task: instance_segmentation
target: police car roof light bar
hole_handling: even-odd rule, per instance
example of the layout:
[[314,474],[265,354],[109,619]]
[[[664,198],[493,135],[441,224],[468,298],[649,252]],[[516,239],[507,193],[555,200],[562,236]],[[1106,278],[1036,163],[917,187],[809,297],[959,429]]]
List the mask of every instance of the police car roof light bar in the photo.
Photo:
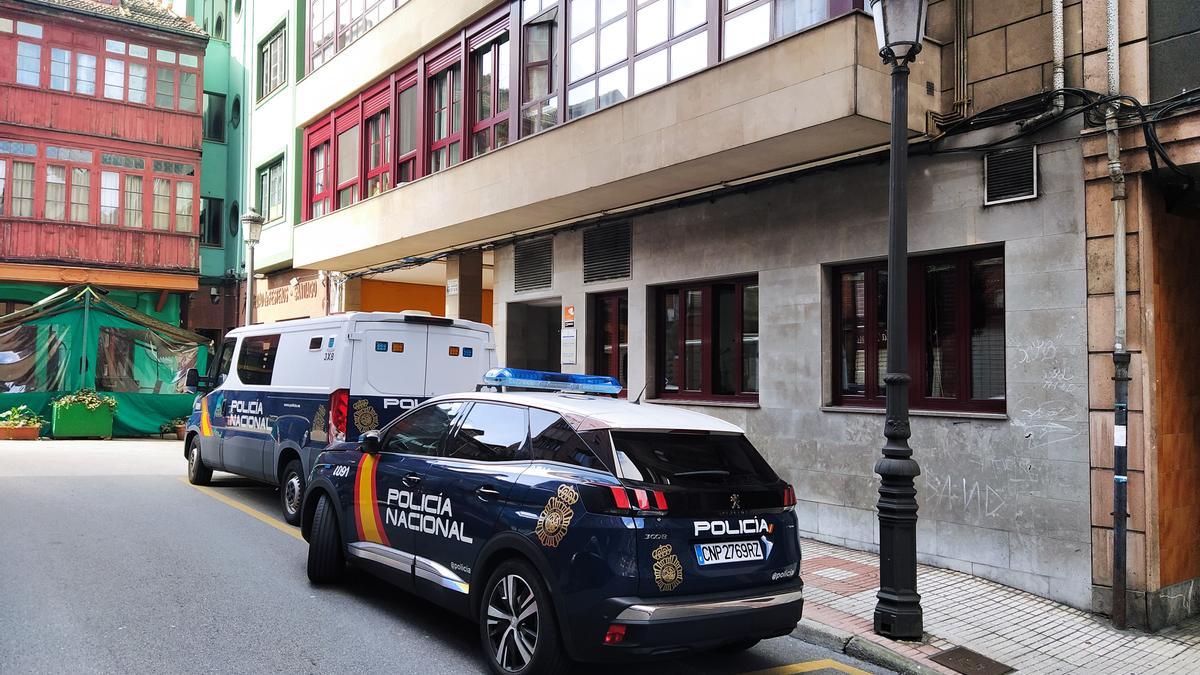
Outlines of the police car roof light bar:
[[584,375],[510,368],[498,368],[487,371],[483,379],[486,384],[496,386],[571,392],[615,395],[622,391],[622,386],[616,378],[610,376]]

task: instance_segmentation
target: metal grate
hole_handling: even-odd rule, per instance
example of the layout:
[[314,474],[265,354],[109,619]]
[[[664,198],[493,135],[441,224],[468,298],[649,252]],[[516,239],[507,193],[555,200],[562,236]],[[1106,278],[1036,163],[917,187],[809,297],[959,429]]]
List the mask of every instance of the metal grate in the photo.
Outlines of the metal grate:
[[1028,146],[1019,148],[1007,149],[986,154],[984,158],[985,188],[985,205],[991,205],[1036,198],[1038,194],[1037,175],[1037,157],[1036,146]]
[[583,235],[583,274],[585,283],[608,280],[629,278],[631,274],[631,229],[628,223],[602,225],[585,229]]
[[516,243],[514,247],[514,286],[516,292],[550,288],[552,284],[553,256],[553,236]]

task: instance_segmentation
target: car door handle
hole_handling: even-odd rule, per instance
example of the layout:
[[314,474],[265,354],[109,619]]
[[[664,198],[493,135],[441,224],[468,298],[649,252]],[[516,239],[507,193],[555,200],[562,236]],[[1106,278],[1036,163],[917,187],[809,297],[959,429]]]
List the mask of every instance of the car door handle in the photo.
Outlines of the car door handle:
[[480,500],[486,501],[500,496],[500,492],[487,484],[476,489],[475,493]]
[[403,482],[408,485],[416,485],[420,483],[423,477],[415,473],[409,473],[403,477]]

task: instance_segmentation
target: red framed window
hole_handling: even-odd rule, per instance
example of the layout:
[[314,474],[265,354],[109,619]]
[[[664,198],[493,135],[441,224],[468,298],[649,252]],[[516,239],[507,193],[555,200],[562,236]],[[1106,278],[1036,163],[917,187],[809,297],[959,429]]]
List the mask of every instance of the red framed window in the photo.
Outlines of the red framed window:
[[665,398],[758,401],[758,326],[759,288],[756,276],[663,287],[657,290],[658,337],[657,342],[658,394]]
[[557,35],[560,30],[556,12],[547,10],[555,4],[547,1],[538,8],[536,1],[532,0],[537,13],[523,9],[523,42],[521,59],[521,136],[529,135],[555,126],[559,122],[558,83],[559,77]]
[[366,193],[368,197],[376,195],[391,187],[390,177],[391,135],[391,123],[390,110],[385,108],[369,117],[365,124],[367,166],[366,171]]
[[335,199],[335,208],[343,208],[358,202],[360,193],[359,181],[360,173],[360,149],[361,141],[359,125],[356,120],[351,127],[341,129],[341,124],[335,139],[334,151],[336,156],[335,167],[336,192]]
[[328,139],[328,130],[326,129],[321,137],[316,140],[310,139],[309,143],[310,147],[308,161],[310,205],[309,218],[321,217],[329,212],[332,200],[329,165],[330,157],[330,143]]
[[471,138],[473,156],[481,155],[507,144],[509,137],[510,116],[509,109],[509,59],[510,47],[507,31],[473,51],[471,56],[473,89]]
[[428,88],[429,96],[429,172],[434,173],[459,163],[462,157],[462,83],[461,64],[456,62],[443,68],[429,78]]
[[420,108],[418,87],[415,78],[410,78],[406,83],[396,85],[398,90],[396,103],[397,131],[396,146],[397,162],[396,177],[398,183],[405,183],[419,178],[418,159],[418,140],[420,121]]
[[[1003,249],[991,248],[914,258],[909,261],[909,370],[913,379],[910,394],[914,408],[976,412],[1004,412],[1005,406],[1004,297]],[[887,270],[883,262],[838,267],[834,271],[833,355],[834,401],[842,405],[882,407],[886,398],[882,377],[887,371]]]
[[594,295],[591,310],[591,332],[593,336],[592,365],[589,371],[595,374],[612,376],[618,379],[623,386],[627,386],[628,366],[628,297],[627,290]]

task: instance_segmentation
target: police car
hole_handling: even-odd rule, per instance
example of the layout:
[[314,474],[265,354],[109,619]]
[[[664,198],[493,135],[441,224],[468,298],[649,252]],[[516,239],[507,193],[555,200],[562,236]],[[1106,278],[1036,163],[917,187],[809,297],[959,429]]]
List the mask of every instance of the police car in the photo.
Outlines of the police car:
[[499,390],[437,396],[355,443],[335,444],[317,457],[303,501],[302,533],[309,543],[308,576],[317,585],[338,580],[348,562],[477,621],[482,647],[494,673],[553,673],[570,659],[592,661],[679,654],[702,649],[742,650],[765,638],[789,634],[801,616],[803,600],[794,492],[770,467],[736,426],[706,415],[666,406],[639,405],[607,396],[622,389],[613,378],[497,369],[484,378]]

